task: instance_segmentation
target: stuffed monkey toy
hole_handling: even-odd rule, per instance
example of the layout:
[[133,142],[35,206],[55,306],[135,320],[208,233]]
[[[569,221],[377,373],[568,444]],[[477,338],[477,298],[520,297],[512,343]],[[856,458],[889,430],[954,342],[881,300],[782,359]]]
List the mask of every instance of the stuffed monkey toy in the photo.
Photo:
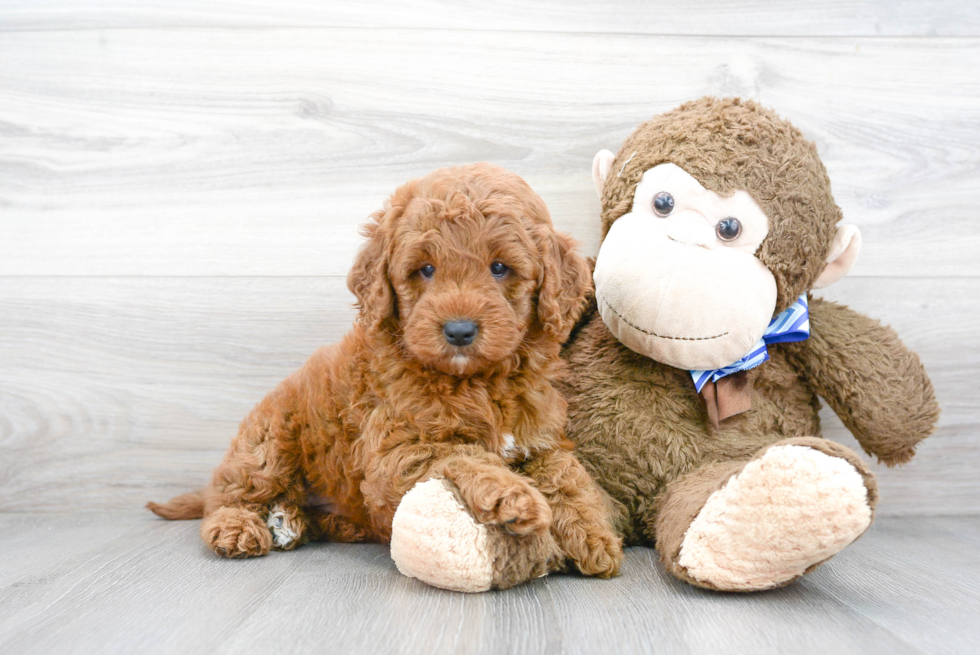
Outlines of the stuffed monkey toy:
[[[594,269],[595,296],[564,351],[569,368],[563,388],[569,403],[568,434],[581,461],[609,495],[625,544],[654,544],[666,569],[679,579],[704,588],[731,591],[762,590],[788,584],[849,545],[871,525],[878,497],[874,474],[848,447],[820,438],[819,396],[829,404],[867,453],[892,466],[912,458],[916,445],[934,431],[939,412],[931,384],[920,362],[891,329],[844,306],[810,297],[809,292],[840,280],[853,265],[862,243],[857,227],[844,224],[816,149],[795,127],[750,100],[702,98],[640,124],[616,155],[604,150],[595,157],[593,175],[601,201],[602,242]],[[557,554],[546,558],[539,547],[527,558],[517,536],[496,533],[494,552],[507,553],[512,579],[535,577],[563,566]],[[406,513],[431,512],[406,495]],[[453,543],[431,551],[472,550],[470,544]]]

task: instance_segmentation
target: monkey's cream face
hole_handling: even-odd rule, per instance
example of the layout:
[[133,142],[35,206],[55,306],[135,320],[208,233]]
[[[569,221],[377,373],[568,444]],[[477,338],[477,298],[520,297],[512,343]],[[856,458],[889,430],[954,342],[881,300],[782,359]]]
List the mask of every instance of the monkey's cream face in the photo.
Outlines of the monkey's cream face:
[[600,247],[594,274],[597,301],[602,318],[614,336],[631,349],[667,365],[692,370],[707,370],[728,366],[747,354],[762,336],[773,315],[777,297],[775,277],[755,254],[770,230],[767,216],[746,191],[738,191],[726,198],[706,189],[693,177],[675,164],[661,164],[647,171],[636,188],[632,210],[614,222]]

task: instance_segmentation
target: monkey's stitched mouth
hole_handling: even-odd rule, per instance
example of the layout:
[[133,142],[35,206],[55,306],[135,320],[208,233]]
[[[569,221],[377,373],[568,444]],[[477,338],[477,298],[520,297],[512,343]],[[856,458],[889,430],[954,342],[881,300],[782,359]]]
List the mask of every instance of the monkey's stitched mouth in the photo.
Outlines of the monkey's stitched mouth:
[[688,337],[668,336],[657,334],[639,327],[623,317],[605,298],[600,298],[601,302],[621,320],[631,327],[645,334],[663,339],[674,340],[696,341],[711,340],[727,336],[730,332],[725,332],[717,335],[706,337]]

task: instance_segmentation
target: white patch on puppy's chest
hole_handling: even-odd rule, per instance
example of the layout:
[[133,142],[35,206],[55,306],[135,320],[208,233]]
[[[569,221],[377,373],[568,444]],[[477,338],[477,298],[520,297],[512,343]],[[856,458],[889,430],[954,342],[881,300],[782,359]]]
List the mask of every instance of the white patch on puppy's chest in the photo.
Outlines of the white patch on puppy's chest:
[[506,432],[503,436],[504,440],[504,443],[500,450],[501,456],[505,459],[511,459],[520,456],[527,459],[531,454],[531,450],[526,447],[517,445],[514,435]]

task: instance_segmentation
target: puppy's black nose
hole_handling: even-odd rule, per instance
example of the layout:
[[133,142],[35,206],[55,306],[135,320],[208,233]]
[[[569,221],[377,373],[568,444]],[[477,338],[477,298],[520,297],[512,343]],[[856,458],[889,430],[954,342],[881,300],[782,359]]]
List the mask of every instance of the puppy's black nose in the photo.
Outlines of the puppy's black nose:
[[474,340],[478,331],[478,326],[474,321],[462,320],[460,321],[451,321],[446,323],[443,330],[446,339],[451,345],[458,346],[465,346],[471,344]]

